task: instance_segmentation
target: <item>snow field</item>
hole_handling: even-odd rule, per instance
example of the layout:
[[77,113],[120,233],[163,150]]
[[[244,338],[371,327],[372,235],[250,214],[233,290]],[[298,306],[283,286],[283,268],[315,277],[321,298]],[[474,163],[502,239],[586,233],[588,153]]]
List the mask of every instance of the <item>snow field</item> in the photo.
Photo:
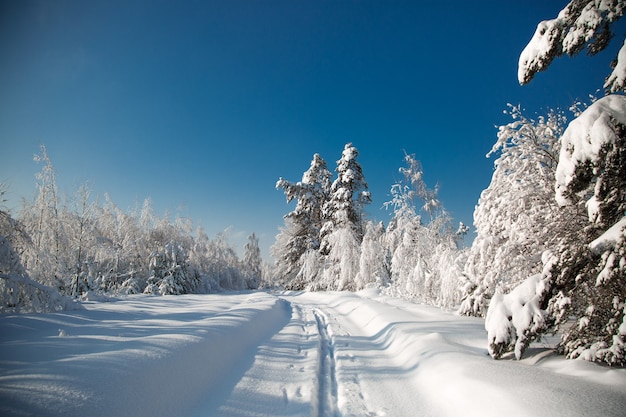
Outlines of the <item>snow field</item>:
[[527,358],[517,362],[509,357],[496,362],[488,356],[483,319],[456,316],[442,310],[382,296],[373,290],[356,293],[244,293],[155,297],[142,295],[106,302],[84,302],[85,309],[62,313],[0,316],[0,416],[216,416],[220,417],[305,416],[319,417],[380,416],[396,417],[437,416],[623,416],[626,403],[626,369],[613,369],[582,361],[564,360],[539,345],[529,348]]
[[87,311],[41,315],[8,316],[2,319],[2,332],[0,392],[0,415],[73,416],[172,416],[187,415],[194,406],[214,390],[224,389],[248,368],[258,343],[281,329],[290,320],[286,303],[266,294],[259,294],[204,298],[200,296],[162,297],[134,297],[127,300],[109,303],[86,303]]

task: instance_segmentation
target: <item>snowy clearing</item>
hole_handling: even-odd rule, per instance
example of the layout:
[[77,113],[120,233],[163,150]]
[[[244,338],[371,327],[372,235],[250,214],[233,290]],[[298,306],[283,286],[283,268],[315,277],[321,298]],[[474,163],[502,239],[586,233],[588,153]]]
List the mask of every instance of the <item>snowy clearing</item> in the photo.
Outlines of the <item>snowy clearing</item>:
[[0,315],[0,414],[4,416],[333,416],[581,416],[589,415],[623,416],[626,405],[626,369],[614,369],[582,361],[567,361],[538,346],[530,349],[522,361],[490,359],[487,352],[483,319],[462,317],[433,308],[382,296],[372,290],[359,293],[296,293],[274,294],[259,292],[213,295],[164,296],[134,296],[109,302],[85,302],[83,310],[50,314]]

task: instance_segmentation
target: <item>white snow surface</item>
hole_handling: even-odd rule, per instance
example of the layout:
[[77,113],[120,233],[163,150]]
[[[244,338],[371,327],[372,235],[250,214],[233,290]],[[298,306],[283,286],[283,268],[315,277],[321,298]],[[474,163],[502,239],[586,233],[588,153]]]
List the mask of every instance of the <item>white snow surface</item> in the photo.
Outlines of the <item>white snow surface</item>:
[[626,403],[626,369],[614,369],[579,360],[565,360],[539,345],[527,350],[528,357],[518,362],[510,358],[496,361],[488,357],[483,319],[463,317],[435,308],[379,295],[378,291],[368,290],[358,293],[276,293],[254,292],[212,295],[158,296],[139,295],[105,302],[84,302],[84,310],[45,314],[0,315],[0,416],[240,416],[484,416],[623,416]]

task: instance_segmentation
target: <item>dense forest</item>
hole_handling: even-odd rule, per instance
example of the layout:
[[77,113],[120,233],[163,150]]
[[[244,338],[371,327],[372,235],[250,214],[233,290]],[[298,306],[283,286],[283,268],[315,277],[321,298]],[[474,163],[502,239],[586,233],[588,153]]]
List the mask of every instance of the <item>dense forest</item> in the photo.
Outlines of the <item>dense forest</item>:
[[[385,205],[393,215],[388,225],[367,218],[365,209],[372,200],[355,145],[346,144],[333,172],[317,153],[299,182],[280,178],[276,185],[296,207],[284,216],[284,223],[271,250],[275,265],[263,265],[256,235],[250,235],[242,260],[223,233],[212,239],[186,219],[155,216],[148,200],[131,212],[123,212],[107,195],[103,204],[95,202],[88,187],[82,187],[66,202],[59,197],[52,163],[43,146],[37,158],[43,167],[37,177],[37,194],[15,215],[0,211],[0,286],[2,311],[40,311],[71,307],[71,299],[124,294],[180,294],[264,288],[318,291],[354,291],[374,286],[389,294],[447,308],[457,308],[460,314],[486,317],[490,353],[495,359],[512,350],[519,359],[531,342],[550,332],[560,333],[559,351],[567,356],[618,365],[626,364],[626,98],[626,43],[605,82],[605,96],[541,115],[526,115],[520,106],[509,106],[510,122],[498,128],[496,141],[488,156],[495,157],[491,182],[481,195],[474,213],[475,238],[470,248],[459,244],[470,227],[453,223],[436,191],[425,184],[422,167],[416,156],[406,153],[399,182],[390,186],[391,198]],[[554,58],[565,54],[573,56],[586,48],[592,54],[606,47],[611,37],[610,24],[624,14],[623,2],[572,1],[554,20],[542,22],[520,58],[519,83],[529,83],[536,72],[547,69]]]

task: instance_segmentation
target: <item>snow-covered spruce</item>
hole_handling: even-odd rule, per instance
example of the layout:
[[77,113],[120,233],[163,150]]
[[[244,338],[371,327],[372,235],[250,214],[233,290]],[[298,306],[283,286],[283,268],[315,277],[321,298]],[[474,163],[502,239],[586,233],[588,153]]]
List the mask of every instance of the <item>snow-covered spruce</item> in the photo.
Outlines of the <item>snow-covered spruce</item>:
[[[309,283],[315,281],[319,271],[311,269],[311,258],[319,251],[320,243],[320,233],[323,223],[322,207],[329,200],[332,174],[328,169],[325,160],[318,154],[314,154],[308,170],[304,172],[301,182],[292,183],[280,177],[275,187],[284,189],[287,202],[296,200],[297,204],[294,210],[284,216],[285,224],[271,249],[276,262],[275,267],[275,275],[279,277],[282,285],[289,289],[301,290],[307,287]],[[304,269],[304,259],[309,259]]]
[[[349,142],[344,148],[341,159],[337,160],[336,179],[330,182],[332,176],[321,156],[315,154],[310,167],[304,174],[301,182],[292,183],[280,178],[275,187],[284,189],[288,202],[296,199],[298,203],[294,211],[285,215],[285,225],[277,237],[271,251],[276,259],[275,275],[279,277],[280,282],[286,289],[339,290],[358,290],[356,281],[361,259],[360,247],[365,231],[365,223],[364,206],[372,200],[360,165],[357,160],[358,150]],[[364,282],[372,280],[361,275],[359,279]]]

